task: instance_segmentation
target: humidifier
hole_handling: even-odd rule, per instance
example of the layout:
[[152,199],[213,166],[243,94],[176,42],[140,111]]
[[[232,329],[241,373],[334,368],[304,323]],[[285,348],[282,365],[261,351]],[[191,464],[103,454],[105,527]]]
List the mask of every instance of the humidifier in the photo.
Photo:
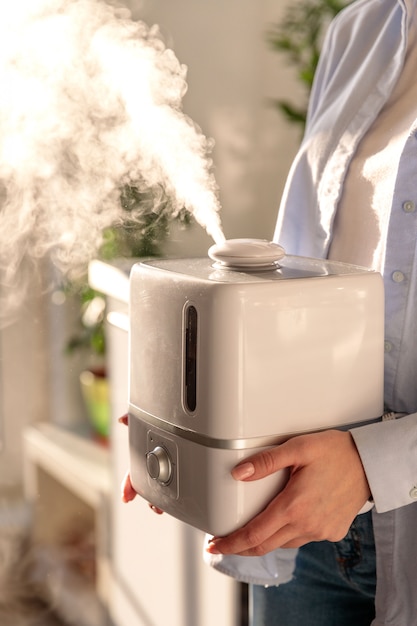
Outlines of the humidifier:
[[231,477],[232,467],[257,452],[300,434],[335,428],[344,428],[377,419],[383,412],[383,286],[380,274],[363,268],[332,261],[287,255],[278,244],[261,240],[232,240],[210,248],[208,258],[166,259],[135,263],[130,276],[129,439],[132,484],[138,493],[155,506],[193,526],[214,535],[224,535],[247,523],[284,487],[288,472],[282,471],[256,482],[238,482]]

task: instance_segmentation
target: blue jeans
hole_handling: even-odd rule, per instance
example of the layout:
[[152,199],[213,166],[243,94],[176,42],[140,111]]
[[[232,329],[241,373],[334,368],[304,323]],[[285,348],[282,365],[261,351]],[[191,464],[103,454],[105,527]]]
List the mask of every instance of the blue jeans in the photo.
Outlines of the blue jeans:
[[374,603],[376,584],[376,564],[371,512],[359,516],[355,519],[347,535],[342,541],[334,543],[322,542],[308,544],[300,549],[297,556],[294,579],[287,583],[277,587],[250,586],[250,626],[369,626],[375,615]]

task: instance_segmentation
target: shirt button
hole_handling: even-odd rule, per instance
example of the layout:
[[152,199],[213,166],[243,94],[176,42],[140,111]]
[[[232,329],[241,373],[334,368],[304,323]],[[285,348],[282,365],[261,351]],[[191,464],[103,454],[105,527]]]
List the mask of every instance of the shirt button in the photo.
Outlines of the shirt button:
[[417,486],[415,486],[410,490],[409,494],[410,496],[413,500],[417,500]]
[[403,282],[405,280],[405,276],[401,271],[397,270],[392,273],[392,278],[394,282],[399,283]]
[[403,210],[407,213],[411,213],[415,211],[415,203],[412,201],[405,201],[402,206]]
[[391,342],[387,341],[385,341],[384,344],[384,349],[385,353],[390,353],[392,349],[392,345]]

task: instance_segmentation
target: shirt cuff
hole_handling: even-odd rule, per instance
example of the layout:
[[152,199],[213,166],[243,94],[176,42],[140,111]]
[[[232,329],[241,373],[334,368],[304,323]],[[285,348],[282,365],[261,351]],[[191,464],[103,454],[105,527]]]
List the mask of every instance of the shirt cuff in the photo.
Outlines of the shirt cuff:
[[398,508],[417,501],[417,414],[406,415],[406,416],[375,423],[356,428],[350,430],[360,456],[365,471],[377,512],[381,513]]

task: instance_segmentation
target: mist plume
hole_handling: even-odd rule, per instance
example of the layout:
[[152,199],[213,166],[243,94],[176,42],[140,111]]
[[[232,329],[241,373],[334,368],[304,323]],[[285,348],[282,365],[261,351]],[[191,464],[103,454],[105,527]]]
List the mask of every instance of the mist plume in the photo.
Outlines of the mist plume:
[[12,6],[9,2],[0,25],[0,185],[0,267],[1,306],[5,305],[11,292],[20,293],[14,277],[22,263],[32,262],[47,255],[64,276],[78,271],[95,255],[102,241],[102,230],[123,220],[119,199],[121,188],[128,183],[146,191],[162,186],[171,199],[173,216],[185,206],[216,241],[222,240],[217,186],[211,170],[211,143],[182,111],[182,100],[186,90],[186,69],[163,43],[157,28],[133,20],[127,9],[97,0],[20,0]]

